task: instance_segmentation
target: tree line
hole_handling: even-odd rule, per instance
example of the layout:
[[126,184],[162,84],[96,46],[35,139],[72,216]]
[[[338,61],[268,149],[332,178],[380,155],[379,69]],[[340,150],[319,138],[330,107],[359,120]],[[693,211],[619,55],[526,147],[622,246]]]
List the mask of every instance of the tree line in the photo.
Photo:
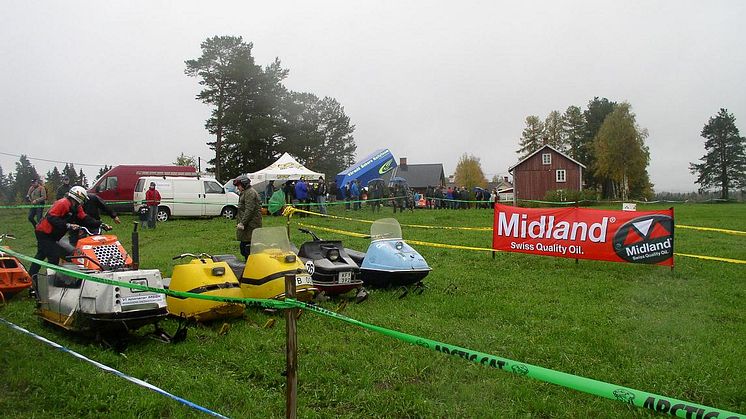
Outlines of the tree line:
[[320,98],[314,94],[290,91],[282,83],[289,73],[277,58],[270,64],[263,67],[257,64],[252,54],[253,43],[244,42],[241,36],[214,36],[201,43],[202,56],[185,62],[187,75],[197,78],[203,88],[197,96],[198,100],[213,107],[205,125],[207,131],[214,137],[214,141],[207,141],[208,146],[215,151],[215,158],[207,162],[217,178],[223,180],[259,170],[274,162],[282,153],[288,152],[301,163],[314,170],[333,176],[353,163],[356,147],[353,135],[354,128],[339,101],[330,97]]
[[[89,188],[89,181],[82,169],[78,170],[74,167],[74,163],[66,163],[62,170],[55,166],[43,176],[39,174],[36,168],[30,161],[26,155],[21,155],[15,165],[15,170],[6,174],[1,166],[0,169],[0,201],[4,204],[18,204],[23,203],[32,179],[42,180],[47,191],[48,195],[48,205],[54,198],[54,194],[57,189],[62,183],[63,177],[67,176],[70,180],[70,185],[78,185]],[[98,178],[112,167],[104,166],[98,173]]]

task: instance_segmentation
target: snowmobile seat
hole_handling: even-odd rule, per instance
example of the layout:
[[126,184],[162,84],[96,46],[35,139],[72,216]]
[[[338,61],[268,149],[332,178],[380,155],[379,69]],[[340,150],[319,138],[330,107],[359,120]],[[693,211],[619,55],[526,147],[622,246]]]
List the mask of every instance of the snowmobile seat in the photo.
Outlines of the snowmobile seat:
[[215,255],[211,257],[214,262],[226,262],[231,269],[234,273],[237,279],[241,278],[246,265],[245,262],[239,261],[235,255],[229,254],[223,255]]
[[366,253],[351,249],[347,248],[343,249],[351,259],[359,266],[361,266],[366,255]]

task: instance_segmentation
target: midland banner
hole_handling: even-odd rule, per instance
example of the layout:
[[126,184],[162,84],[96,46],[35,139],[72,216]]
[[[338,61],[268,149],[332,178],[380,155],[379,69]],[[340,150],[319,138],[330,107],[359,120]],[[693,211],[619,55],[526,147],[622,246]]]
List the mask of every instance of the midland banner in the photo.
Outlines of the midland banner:
[[635,212],[578,208],[536,209],[495,204],[493,235],[493,249],[503,251],[520,252],[548,256],[673,266],[674,242],[674,224],[673,209],[656,211],[639,211]]

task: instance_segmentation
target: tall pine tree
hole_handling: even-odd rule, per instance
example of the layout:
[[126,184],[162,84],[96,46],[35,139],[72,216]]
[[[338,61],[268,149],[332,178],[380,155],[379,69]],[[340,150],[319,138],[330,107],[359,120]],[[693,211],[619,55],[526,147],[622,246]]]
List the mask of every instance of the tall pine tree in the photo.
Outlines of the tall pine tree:
[[519,150],[516,151],[522,158],[527,156],[537,150],[543,145],[544,125],[538,116],[531,115],[526,118],[526,127],[523,131],[520,139]]
[[735,124],[735,116],[727,111],[727,109],[721,108],[718,114],[710,119],[701,132],[701,136],[706,139],[705,144],[706,153],[700,160],[700,164],[690,163],[690,172],[698,176],[695,182],[700,185],[700,192],[714,187],[720,189],[721,199],[728,199],[731,190],[746,187],[746,139],[741,137],[738,129]]
[[[251,85],[262,71],[255,63],[251,52],[253,44],[244,42],[241,37],[231,36],[215,36],[206,40],[201,44],[202,54],[199,58],[186,61],[186,75],[200,78],[199,84],[205,88],[197,95],[197,99],[206,104],[213,106],[211,116],[206,123],[206,127],[210,133],[215,136],[215,142],[208,142],[209,146],[215,150],[215,158],[208,163],[214,164],[216,178],[223,178],[222,168],[225,158],[223,152],[223,139],[227,122],[235,124],[243,117],[241,110],[237,109],[240,105],[237,96],[241,95],[246,96],[248,91],[257,92]],[[228,107],[232,107],[231,114],[232,121],[227,121],[226,114]]]
[[12,200],[19,202],[23,200],[33,179],[41,179],[34,167],[25,155],[21,155],[18,162],[16,162],[15,179],[12,189]]
[[563,116],[559,111],[553,110],[548,115],[544,123],[544,139],[547,144],[562,152],[567,152],[567,143],[565,137]]
[[567,151],[569,156],[587,166],[588,162],[583,160],[585,156],[581,155],[581,149],[585,135],[585,120],[581,109],[577,106],[572,105],[568,107],[563,115],[563,131],[567,146]]
[[586,123],[585,128],[585,135],[579,150],[579,161],[589,169],[584,172],[584,180],[587,187],[594,189],[599,189],[610,186],[607,179],[599,179],[596,174],[596,158],[594,142],[597,134],[603,124],[605,119],[614,109],[617,104],[605,98],[594,97],[588,104],[587,108],[583,113],[584,118]]

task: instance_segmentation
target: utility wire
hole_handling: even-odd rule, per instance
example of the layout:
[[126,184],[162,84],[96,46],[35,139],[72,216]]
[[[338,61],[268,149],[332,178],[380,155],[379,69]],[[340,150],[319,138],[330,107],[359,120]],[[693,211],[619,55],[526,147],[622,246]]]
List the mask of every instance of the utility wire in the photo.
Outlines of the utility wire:
[[[27,155],[25,155],[27,159],[31,160],[35,160],[47,162],[57,163],[72,164],[76,166],[104,167],[110,165],[106,164],[93,164],[79,163],[67,161],[52,160],[48,159],[30,157]],[[4,155],[9,156],[21,158],[21,155],[13,154],[0,151],[0,155]],[[210,160],[200,156],[188,156],[186,157],[199,158],[205,162],[207,162]]]
[[[72,164],[76,166],[81,166],[100,167],[109,166],[104,164],[89,164],[66,161],[53,160],[47,159],[30,157],[27,155],[24,156],[30,160],[35,160],[55,163],[59,163]],[[16,157],[20,158],[23,155],[12,154],[10,153],[0,152],[1,155]]]

